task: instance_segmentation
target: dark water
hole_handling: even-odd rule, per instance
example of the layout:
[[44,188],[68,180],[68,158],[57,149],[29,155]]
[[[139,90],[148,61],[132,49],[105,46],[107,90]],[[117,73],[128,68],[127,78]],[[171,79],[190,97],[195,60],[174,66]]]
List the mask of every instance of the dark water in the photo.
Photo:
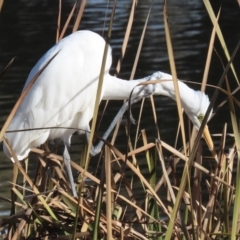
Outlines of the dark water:
[[[6,0],[0,15],[0,71],[15,56],[15,61],[0,83],[0,121],[1,127],[20,93],[27,76],[30,70],[43,53],[55,43],[56,27],[58,12],[58,0],[31,1],[23,0]],[[175,59],[178,74],[178,78],[197,82],[201,82],[212,28],[211,22],[201,0],[182,1],[170,0],[168,4],[168,13]],[[141,78],[159,70],[161,71],[170,72],[163,22],[163,1],[153,1],[151,12],[144,42],[135,78]],[[220,23],[230,55],[240,38],[240,11],[236,0],[212,1],[215,12],[222,6]],[[135,13],[130,39],[119,77],[128,79],[132,68],[142,30],[152,1],[138,1]],[[174,102],[164,97],[157,97],[155,102],[158,113],[158,121],[162,139],[168,143],[173,144],[177,126],[177,111]],[[91,0],[87,4],[81,24],[79,29],[88,29],[100,33],[107,30],[111,8],[111,3],[107,11],[107,1]],[[113,49],[113,65],[112,72],[115,73],[115,66],[121,54],[120,50],[126,28],[132,1],[126,0],[118,1],[113,27],[111,45]],[[2,147],[0,144],[0,192],[1,196],[10,197],[10,183],[12,176],[12,163],[2,154]],[[212,132],[220,132],[224,122],[229,122],[229,114],[224,107],[212,120],[209,124]],[[209,84],[216,84],[223,72],[218,56],[214,53],[209,76]],[[149,136],[150,134],[153,141],[156,136],[154,123],[150,108],[145,108],[141,128],[146,128]],[[99,131],[99,135],[106,129],[121,103],[111,102],[106,113]],[[62,19],[64,23],[74,1],[63,1],[63,14]],[[215,48],[226,64],[226,59],[218,41],[216,41]],[[7,214],[8,207],[4,202],[0,202],[0,216]],[[240,54],[238,54],[234,62],[238,76],[240,76],[239,67]],[[229,77],[232,89],[237,85],[230,72]],[[118,141],[125,139],[124,127]],[[210,97],[214,90],[208,87],[206,91]],[[216,104],[224,97],[220,94]],[[191,85],[196,89],[200,89],[199,85]],[[79,144],[79,138],[75,137],[77,144]],[[69,28],[68,33],[72,32]]]

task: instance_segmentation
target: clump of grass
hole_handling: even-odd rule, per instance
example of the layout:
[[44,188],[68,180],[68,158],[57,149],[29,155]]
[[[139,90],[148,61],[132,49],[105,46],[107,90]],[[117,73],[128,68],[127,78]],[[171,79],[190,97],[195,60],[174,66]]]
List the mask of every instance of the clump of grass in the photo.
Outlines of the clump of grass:
[[[107,141],[100,157],[100,170],[94,174],[89,171],[88,167],[89,149],[83,152],[80,165],[71,161],[71,167],[80,174],[75,180],[76,187],[79,195],[77,199],[73,198],[63,165],[62,157],[47,150],[33,149],[35,155],[30,157],[38,163],[33,181],[31,180],[26,171],[18,161],[13,166],[12,199],[4,199],[12,204],[10,216],[1,220],[0,225],[1,234],[6,239],[118,239],[169,239],[173,238],[190,239],[212,239],[225,237],[234,239],[239,233],[238,225],[240,189],[239,171],[234,175],[235,161],[239,159],[239,136],[235,105],[240,105],[231,92],[226,74],[230,67],[234,70],[233,62],[234,56],[239,46],[237,46],[235,51],[229,59],[229,63],[223,70],[223,76],[220,80],[210,105],[211,109],[217,96],[217,91],[221,90],[226,93],[232,120],[233,135],[227,132],[227,125],[223,124],[222,133],[212,135],[219,138],[218,145],[209,146],[211,150],[206,150],[206,144],[200,141],[204,126],[199,131],[198,136],[195,130],[191,133],[191,137],[188,141],[185,132],[180,108],[179,115],[183,147],[178,149],[169,145],[160,138],[160,130],[157,124],[153,98],[151,98],[154,119],[158,137],[155,142],[149,142],[145,129],[138,129],[135,139],[129,136],[127,144],[129,151],[125,153],[121,152],[113,145],[118,133],[118,128],[116,128],[111,143]],[[219,36],[218,16],[213,18],[213,30],[209,48],[203,80],[203,91],[206,84],[212,52],[212,46],[216,32]],[[177,76],[174,64],[174,60],[167,20],[167,12],[165,7],[164,15],[166,34],[170,62],[173,78]],[[122,51],[124,55],[133,19],[135,4],[134,0]],[[60,16],[58,22],[57,41],[62,37],[76,8],[75,4],[62,33],[60,33]],[[139,159],[146,161],[148,173],[143,174],[138,164]],[[136,66],[146,28],[145,24],[134,66]],[[78,27],[84,7],[84,1],[79,11],[76,23]],[[14,114],[14,110],[0,133],[3,135],[8,123]],[[232,145],[225,145],[229,138],[233,138]],[[226,90],[222,89],[222,84],[225,79],[226,85]],[[17,180],[23,179],[24,184],[18,185]],[[120,71],[121,61],[119,61],[118,72]],[[136,68],[133,66],[132,79]],[[177,103],[180,107],[180,100],[178,96]],[[207,115],[203,121],[203,126],[206,122]],[[180,141],[177,133],[176,142]],[[171,156],[166,162],[166,156]],[[210,5],[206,4],[209,12]],[[126,127],[126,134],[130,129]],[[139,121],[142,121],[140,112]]]
[[[32,149],[38,156],[38,165],[34,180],[30,187],[24,188],[26,195],[22,195],[22,187],[14,183],[12,187],[13,196],[11,200],[12,206],[11,216],[1,221],[1,232],[5,232],[9,239],[16,239],[20,236],[26,239],[38,238],[43,239],[70,239],[73,235],[82,239],[92,239],[93,233],[97,234],[97,239],[106,239],[111,232],[113,238],[118,239],[124,238],[133,239],[160,239],[166,236],[167,226],[171,220],[173,207],[179,187],[175,169],[181,167],[181,160],[188,160],[187,156],[181,151],[175,149],[163,141],[158,141],[154,143],[148,143],[145,131],[142,131],[143,146],[129,152],[126,161],[126,156],[110,144],[104,148],[100,178],[95,176],[74,162],[71,163],[72,167],[79,172],[79,177],[76,181],[76,186],[79,192],[79,199],[72,198],[67,178],[63,170],[62,157],[55,154],[51,154],[39,149]],[[220,234],[223,236],[230,232],[232,205],[234,201],[234,180],[232,176],[234,159],[236,155],[236,149],[232,147],[227,155],[223,152],[227,136],[225,127],[222,132],[218,155],[220,160],[219,164],[212,164],[211,171],[202,166],[202,161],[208,157],[203,155],[200,143],[198,153],[193,164],[186,188],[183,192],[181,204],[181,209],[178,213],[171,236],[181,237],[215,237]],[[144,154],[148,167],[149,173],[146,179],[137,164],[138,158],[143,158]],[[163,157],[165,150],[172,154],[171,164],[167,167]],[[157,170],[160,163],[162,167],[160,174]],[[165,193],[165,197],[159,196],[158,192]],[[48,207],[42,202],[39,197],[40,195]],[[40,193],[30,190],[37,188]],[[128,174],[130,168],[132,175]],[[189,146],[186,151],[190,151]]]

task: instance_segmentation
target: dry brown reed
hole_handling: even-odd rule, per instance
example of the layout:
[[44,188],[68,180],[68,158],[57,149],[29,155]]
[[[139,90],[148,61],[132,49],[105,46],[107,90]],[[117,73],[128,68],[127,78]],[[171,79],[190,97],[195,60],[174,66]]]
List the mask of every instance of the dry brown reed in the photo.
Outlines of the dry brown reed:
[[[37,166],[33,181],[17,160],[13,170],[12,199],[1,199],[12,204],[11,215],[0,220],[0,229],[3,239],[120,239],[139,239],[143,240],[152,239],[219,239],[239,236],[239,208],[240,188],[236,187],[240,184],[239,174],[234,173],[236,159],[239,159],[239,127],[235,112],[239,110],[240,103],[232,96],[228,83],[225,91],[220,84],[215,91],[222,90],[227,94],[230,107],[234,132],[230,135],[227,131],[227,125],[223,124],[222,132],[213,136],[220,141],[208,150],[205,142],[201,141],[201,128],[198,136],[194,129],[189,140],[185,134],[180,100],[178,95],[177,102],[182,132],[176,136],[176,143],[182,135],[183,148],[178,149],[169,145],[160,139],[160,129],[158,128],[153,98],[151,98],[154,119],[158,133],[158,139],[154,142],[148,142],[147,132],[143,129],[138,129],[135,138],[129,138],[128,144],[129,152],[125,154],[119,151],[113,144],[118,135],[118,127],[116,127],[111,143],[106,141],[105,146],[100,157],[100,170],[94,175],[88,168],[89,149],[82,154],[80,164],[71,161],[72,168],[79,173],[75,183],[79,194],[78,199],[73,198],[63,165],[62,157],[56,154],[50,153],[46,147],[32,150],[36,155],[30,157],[32,161],[36,161]],[[219,15],[215,17],[207,0],[203,0],[213,21],[213,30],[209,48],[203,80],[203,91],[207,83],[207,77],[211,61],[212,49],[216,33],[221,37],[221,32],[218,22]],[[77,11],[77,16],[73,31],[77,29],[84,10],[85,0],[78,11],[75,3],[61,32],[61,0],[60,2],[56,41],[60,40],[64,35],[73,15]],[[173,79],[177,79],[169,29],[167,22],[167,10],[165,5],[164,14],[166,36]],[[136,1],[133,1],[122,51],[124,55],[132,25]],[[24,92],[2,129],[0,135],[2,139],[9,123],[26,92]],[[146,29],[147,19],[143,32],[131,77],[133,78]],[[146,161],[148,172],[143,174],[138,164],[139,159]],[[234,55],[229,56],[229,65],[225,68],[223,77],[227,83],[226,73],[229,66],[235,72],[232,62]],[[24,179],[28,182],[27,186],[16,184],[20,179]],[[235,139],[230,146],[225,143],[231,138]],[[117,69],[119,73],[121,66],[121,60],[119,60]],[[140,137],[142,145],[138,146]],[[98,114],[95,110],[95,119]],[[144,100],[141,107],[144,108]],[[32,82],[36,81],[37,75]],[[166,160],[167,155],[171,157]]]

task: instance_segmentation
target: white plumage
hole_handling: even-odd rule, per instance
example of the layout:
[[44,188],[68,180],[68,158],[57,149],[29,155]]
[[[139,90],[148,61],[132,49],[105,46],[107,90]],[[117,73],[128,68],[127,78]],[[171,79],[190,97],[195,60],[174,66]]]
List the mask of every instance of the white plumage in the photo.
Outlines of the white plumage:
[[[80,133],[85,133],[85,131],[90,131],[89,122],[93,115],[95,100],[105,44],[104,39],[97,34],[90,31],[78,31],[63,39],[49,50],[37,63],[30,72],[24,87],[25,88],[34,76],[49,60],[54,54],[58,53],[38,78],[21,104],[8,129],[9,130],[22,130],[40,128],[59,127],[61,128],[46,129],[25,131],[5,134],[17,156],[20,161],[27,156],[32,147],[36,147],[42,144],[48,139],[62,139],[66,145],[70,145],[70,139],[75,130],[65,128],[69,127],[81,129]],[[172,79],[171,75],[160,72],[157,72],[150,76],[139,80],[129,81],[123,80],[109,75],[109,71],[112,62],[111,49],[109,48],[102,91],[102,99],[109,100],[119,100],[128,99],[130,93],[135,86],[142,81],[164,79]],[[179,81],[179,87],[182,105],[185,111],[196,127],[199,128],[200,124],[198,119],[199,115],[204,115],[208,107],[209,103],[208,97],[203,93],[198,91],[194,91],[185,84]],[[139,86],[134,89],[133,97],[140,97],[149,94],[159,94],[168,96],[175,100],[175,93],[172,81],[165,81],[154,85]],[[4,151],[7,156],[12,157],[5,144],[4,145]]]

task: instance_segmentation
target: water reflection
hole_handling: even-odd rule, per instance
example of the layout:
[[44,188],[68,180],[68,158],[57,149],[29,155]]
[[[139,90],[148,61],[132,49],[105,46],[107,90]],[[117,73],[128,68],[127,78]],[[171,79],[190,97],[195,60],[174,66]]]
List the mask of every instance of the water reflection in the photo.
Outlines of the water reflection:
[[[0,17],[0,70],[4,67],[10,59],[16,56],[14,63],[0,84],[0,120],[1,126],[20,93],[27,76],[31,68],[43,53],[55,43],[56,24],[58,11],[58,1],[45,1],[7,0],[4,4]],[[201,0],[183,1],[169,0],[168,5],[168,14],[177,69],[179,78],[200,82],[202,77],[212,26]],[[142,50],[135,77],[143,77],[158,70],[170,72],[166,47],[163,20],[163,1],[154,1],[151,9],[151,13]],[[139,1],[136,10],[129,43],[119,77],[129,78],[135,57],[138,45],[151,2],[146,0]],[[111,5],[106,13],[108,1],[90,0],[87,4],[81,24],[80,29],[90,29],[101,34],[107,28],[111,11]],[[111,44],[113,49],[113,74],[117,62],[121,54],[121,46],[125,32],[132,3],[128,0],[120,0],[118,4],[114,21]],[[177,127],[176,123],[177,113],[174,102],[164,97],[158,97],[155,102],[158,113],[158,120],[163,138],[172,145],[173,141],[171,137],[175,135]],[[234,48],[240,37],[239,25],[235,20],[240,18],[238,5],[224,1],[220,22],[230,50]],[[10,197],[10,184],[6,181],[11,181],[12,163],[2,154],[2,146],[0,146],[0,170],[1,196]],[[99,130],[99,136],[105,130],[121,104],[113,102],[109,106]],[[152,115],[150,107],[145,107],[144,114],[145,122],[141,122],[141,128],[146,128],[153,141],[156,133],[152,118],[147,118]],[[219,79],[222,72],[218,59],[214,57],[214,63],[211,69],[210,78],[212,84]],[[74,1],[63,1],[63,14],[62,19],[65,21],[70,11]],[[4,209],[9,208],[5,203],[0,202],[0,215],[5,214]],[[119,145],[125,136],[123,125],[118,141]],[[134,106],[133,112],[137,117],[138,106]],[[78,145],[79,145],[79,137],[74,137]],[[217,5],[216,0],[214,8],[219,9]],[[213,120],[213,122],[217,127],[218,122]],[[198,85],[193,88],[200,89]],[[212,90],[206,90],[211,94]],[[134,125],[131,131],[135,131]],[[72,152],[76,151],[73,146]],[[234,27],[234,32],[230,30]]]

